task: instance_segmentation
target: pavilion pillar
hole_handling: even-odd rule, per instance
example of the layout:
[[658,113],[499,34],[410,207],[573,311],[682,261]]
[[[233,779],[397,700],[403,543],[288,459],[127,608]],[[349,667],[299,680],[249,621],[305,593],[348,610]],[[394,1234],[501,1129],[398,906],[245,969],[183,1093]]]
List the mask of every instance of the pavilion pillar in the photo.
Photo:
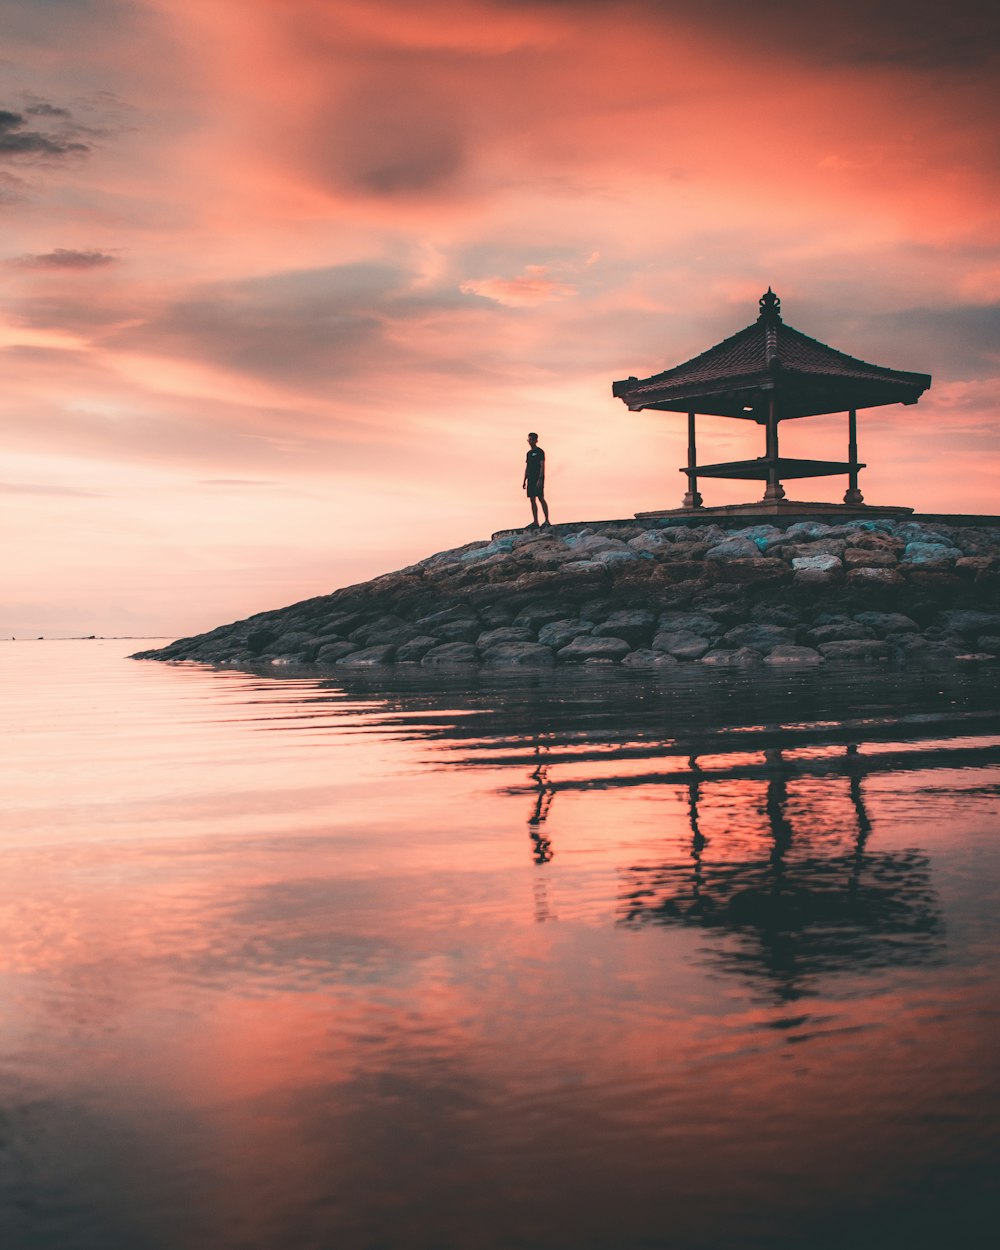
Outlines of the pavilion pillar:
[[687,475],[688,487],[683,499],[683,507],[688,508],[697,508],[702,506],[704,500],[698,490],[696,471],[697,463],[695,423],[696,413],[691,410],[688,414],[688,454],[687,459],[688,471]]
[[849,484],[848,489],[844,496],[844,502],[848,504],[864,504],[864,498],[858,487],[858,474],[859,470],[857,440],[857,426],[856,409],[851,408],[849,412],[849,441],[848,450],[849,472]]
[[785,498],[785,492],[779,480],[778,423],[775,396],[771,394],[766,421],[766,444],[765,457],[768,472],[767,483],[764,496],[765,501],[779,500]]

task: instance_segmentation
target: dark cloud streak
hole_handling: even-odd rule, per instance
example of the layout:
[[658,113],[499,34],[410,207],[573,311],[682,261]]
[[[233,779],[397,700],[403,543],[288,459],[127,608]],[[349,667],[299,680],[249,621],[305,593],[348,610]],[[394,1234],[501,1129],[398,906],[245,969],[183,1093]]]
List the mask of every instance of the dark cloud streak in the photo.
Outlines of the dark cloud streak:
[[103,267],[116,263],[118,258],[110,254],[97,250],[84,250],[61,248],[56,248],[49,253],[29,254],[11,259],[8,263],[17,267],[33,269],[86,270]]
[[0,159],[17,159],[23,157],[50,158],[67,158],[89,153],[90,145],[73,138],[55,133],[45,133],[40,130],[26,129],[25,114],[6,109],[0,109]]

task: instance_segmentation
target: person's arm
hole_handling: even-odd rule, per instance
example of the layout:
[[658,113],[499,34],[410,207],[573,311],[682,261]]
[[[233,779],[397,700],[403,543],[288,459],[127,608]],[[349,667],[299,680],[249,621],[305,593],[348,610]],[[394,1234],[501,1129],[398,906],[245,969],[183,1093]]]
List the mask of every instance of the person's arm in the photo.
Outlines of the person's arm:
[[543,493],[544,491],[546,462],[544,450],[541,455],[541,459],[539,468],[538,483],[539,491]]

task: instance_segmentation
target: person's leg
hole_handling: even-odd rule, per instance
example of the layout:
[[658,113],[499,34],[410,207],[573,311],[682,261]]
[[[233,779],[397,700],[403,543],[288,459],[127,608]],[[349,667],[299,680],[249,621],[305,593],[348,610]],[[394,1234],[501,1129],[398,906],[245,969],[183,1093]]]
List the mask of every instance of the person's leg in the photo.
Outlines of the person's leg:
[[532,523],[536,528],[538,525],[538,514],[536,496],[532,495],[529,495],[529,499],[531,507],[533,520]]
[[[544,497],[544,494],[539,494],[538,499],[542,506],[545,524],[549,524],[549,513],[547,503]],[[537,513],[536,515],[536,521],[537,519]]]

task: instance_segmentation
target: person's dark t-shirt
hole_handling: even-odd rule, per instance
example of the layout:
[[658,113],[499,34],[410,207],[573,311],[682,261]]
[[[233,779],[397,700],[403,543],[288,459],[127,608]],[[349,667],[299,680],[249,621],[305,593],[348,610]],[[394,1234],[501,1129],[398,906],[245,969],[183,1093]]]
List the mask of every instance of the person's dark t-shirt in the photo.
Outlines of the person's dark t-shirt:
[[526,469],[527,483],[529,488],[537,484],[542,474],[544,464],[545,454],[541,448],[537,447],[528,451],[526,455]]

